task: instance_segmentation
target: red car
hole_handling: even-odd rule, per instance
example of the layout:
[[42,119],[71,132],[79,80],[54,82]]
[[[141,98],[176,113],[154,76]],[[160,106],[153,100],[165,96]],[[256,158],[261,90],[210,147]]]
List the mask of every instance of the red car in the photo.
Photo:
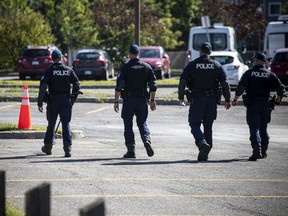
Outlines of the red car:
[[[40,46],[34,47],[28,46],[23,52],[18,61],[18,67],[19,79],[21,80],[25,80],[26,76],[30,76],[31,80],[37,77],[40,77],[45,70],[53,63],[51,55],[54,49],[59,49],[55,46]],[[66,66],[67,64],[67,58],[63,56],[63,62]]]
[[154,71],[155,74],[158,79],[168,78],[171,77],[170,64],[170,60],[168,55],[163,48],[164,47],[158,46],[144,46],[140,47],[140,60],[147,63],[151,66]]
[[284,84],[288,84],[288,48],[282,48],[277,50],[276,51],[274,56],[272,59],[270,66],[271,71],[274,72],[283,83]]

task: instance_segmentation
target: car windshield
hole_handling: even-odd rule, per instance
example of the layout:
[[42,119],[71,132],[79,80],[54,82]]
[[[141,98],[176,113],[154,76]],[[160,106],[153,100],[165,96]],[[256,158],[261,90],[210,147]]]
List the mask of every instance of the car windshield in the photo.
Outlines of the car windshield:
[[211,58],[217,61],[222,65],[229,64],[233,62],[234,58],[231,56],[210,56]]
[[274,61],[287,61],[288,59],[288,52],[286,53],[282,52],[284,53],[277,53],[274,58]]
[[41,50],[43,49],[28,49],[24,51],[23,56],[28,57],[34,57],[38,56],[36,57],[50,56],[50,54],[49,50],[45,49]]
[[[209,33],[210,42],[212,46],[212,50],[214,51],[225,50],[227,47],[228,42],[227,41],[227,37],[225,33]],[[206,33],[198,33],[200,34],[195,34],[193,40],[193,49],[198,50],[200,49],[201,45],[202,44],[207,41],[209,41]]]
[[160,58],[160,54],[159,50],[153,49],[149,50],[144,49],[140,51],[140,57],[143,58]]
[[77,57],[79,59],[98,59],[100,56],[100,54],[98,53],[79,53]]

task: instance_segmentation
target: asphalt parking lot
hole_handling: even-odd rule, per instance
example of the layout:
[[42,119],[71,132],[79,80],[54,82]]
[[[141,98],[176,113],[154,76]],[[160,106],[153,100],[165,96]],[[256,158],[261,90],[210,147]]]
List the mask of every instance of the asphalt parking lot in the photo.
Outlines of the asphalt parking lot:
[[[57,139],[51,156],[46,156],[40,151],[43,139],[0,139],[0,169],[6,171],[7,184],[6,188],[7,200],[11,202],[24,211],[25,207],[25,192],[30,189],[44,182],[51,183],[51,211],[53,216],[79,215],[79,209],[102,197],[105,202],[107,215],[237,215],[251,215],[255,216],[272,215],[287,215],[288,209],[288,158],[287,131],[288,127],[287,106],[277,107],[273,114],[272,121],[269,127],[271,142],[267,158],[252,162],[246,161],[251,154],[251,149],[248,138],[248,128],[245,121],[245,110],[243,106],[236,106],[229,110],[225,110],[223,106],[218,106],[218,117],[214,125],[214,147],[211,152],[208,162],[197,162],[197,150],[187,122],[188,107],[159,105],[157,110],[149,113],[148,123],[150,128],[155,154],[152,158],[148,157],[142,144],[135,123],[136,147],[137,159],[123,159],[122,156],[125,152],[122,121],[119,114],[113,112],[113,104],[101,103],[77,103],[74,108],[71,126],[73,130],[82,130],[86,137],[73,140],[72,158],[64,158],[64,153],[62,149],[62,140]],[[1,118],[1,122],[18,122],[20,104],[15,102],[0,102]],[[32,102],[31,107],[32,125],[46,126],[45,114],[37,112],[36,103]]]

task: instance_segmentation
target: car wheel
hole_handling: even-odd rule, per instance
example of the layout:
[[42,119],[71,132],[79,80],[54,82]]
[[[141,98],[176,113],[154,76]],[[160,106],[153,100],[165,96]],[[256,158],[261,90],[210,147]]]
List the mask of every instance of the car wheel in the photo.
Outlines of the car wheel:
[[114,69],[113,67],[111,70],[111,75],[109,77],[113,79],[115,75],[114,72],[115,74]]
[[167,72],[166,74],[165,72],[165,78],[171,78],[171,72],[170,67]]
[[20,74],[19,77],[20,80],[25,80],[26,78],[26,76],[22,74]]
[[102,75],[102,80],[109,80],[109,75],[108,71],[104,71],[106,72]]

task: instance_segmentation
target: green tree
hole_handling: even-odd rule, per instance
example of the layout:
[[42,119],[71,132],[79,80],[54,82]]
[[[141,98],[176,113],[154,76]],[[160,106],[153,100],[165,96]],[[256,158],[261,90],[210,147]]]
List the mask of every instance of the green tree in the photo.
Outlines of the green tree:
[[57,39],[57,43],[61,47],[62,51],[66,52],[69,46],[73,46],[75,48],[80,48],[84,46],[93,46],[99,44],[98,35],[98,31],[92,19],[91,20],[92,13],[90,9],[90,4],[88,0],[39,0],[37,1],[33,1],[31,8],[36,11],[42,13],[49,22],[53,33]]
[[[259,7],[260,1],[258,0],[247,0],[239,1],[242,3],[231,3],[227,1],[223,0],[213,0],[213,8],[210,1],[202,1],[201,11],[199,9],[199,17],[206,15],[210,17],[212,23],[222,23],[228,26],[233,26],[235,29],[238,41],[246,41],[249,49],[260,49],[260,42],[262,39],[266,25],[266,21],[265,20],[262,12],[257,10],[258,5]],[[214,9],[217,8],[217,10]]]
[[288,14],[288,2],[286,1],[283,6],[281,10],[281,13],[284,14]]
[[47,45],[53,43],[55,39],[51,33],[51,30],[49,25],[40,13],[36,13],[27,8],[25,4],[20,0],[13,1],[5,0],[1,2],[0,9],[1,13],[0,18],[0,47],[2,54],[0,60],[0,68],[10,69],[9,68],[17,69],[17,62],[20,55],[24,48],[28,45]]
[[[197,1],[189,0],[190,1],[181,0],[177,1],[161,0],[141,0],[140,17],[140,45],[160,45],[167,49],[174,49],[184,44],[184,41],[179,37],[182,37],[182,32],[189,32],[189,20],[195,15],[194,11],[197,7]],[[100,47],[117,47],[121,57],[122,56],[126,55],[128,47],[131,43],[134,43],[135,17],[135,0],[113,0],[109,1],[103,0],[93,0],[92,3],[93,18],[99,30]]]
[[200,20],[197,13],[201,4],[201,0],[176,0],[178,1],[172,0],[156,0],[159,10],[158,12],[160,17],[164,18],[168,15],[166,14],[171,14],[169,18],[171,21],[172,26],[170,28],[172,32],[177,32],[177,34],[181,36],[178,37],[178,42],[177,47],[172,46],[175,49],[187,49],[188,45],[188,39],[189,35],[190,27],[195,26],[194,21],[198,19]]

